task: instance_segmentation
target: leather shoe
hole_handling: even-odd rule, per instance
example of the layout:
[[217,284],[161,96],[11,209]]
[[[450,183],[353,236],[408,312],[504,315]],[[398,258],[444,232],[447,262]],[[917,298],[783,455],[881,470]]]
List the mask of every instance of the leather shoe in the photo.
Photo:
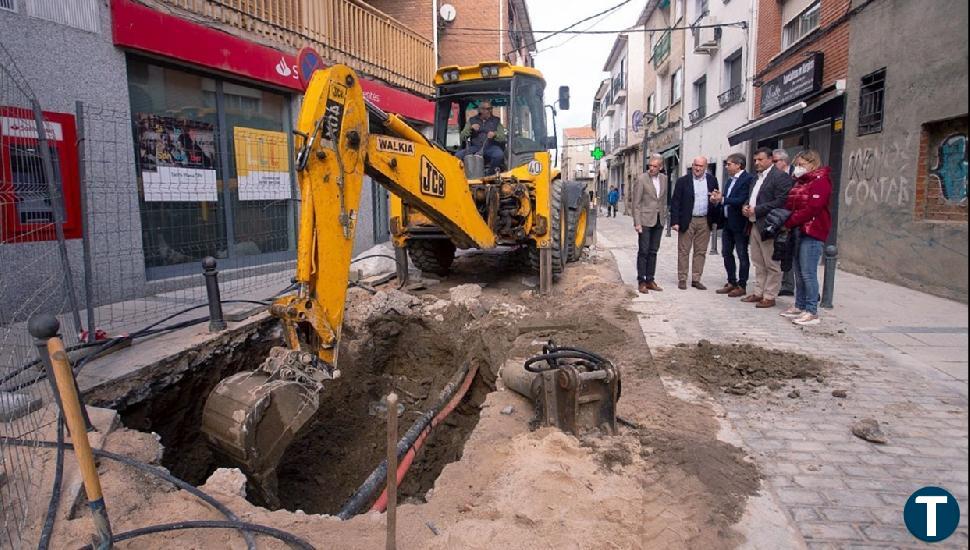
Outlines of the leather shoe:
[[658,285],[655,281],[651,281],[647,283],[646,282],[648,290],[659,291],[663,291],[663,288]]
[[775,307],[776,303],[774,299],[763,299],[754,306],[757,308],[770,308]]
[[701,290],[707,290],[707,287],[704,285],[699,281],[691,282],[691,286],[696,289]]
[[759,302],[763,300],[763,296],[757,296],[752,294],[752,295],[745,296],[745,297],[740,300],[741,302],[750,303],[755,303]]
[[745,288],[738,286],[731,290],[727,295],[727,296],[731,298],[735,298],[745,296],[746,292]]
[[715,291],[716,294],[729,294],[737,288],[737,286],[729,283],[720,288]]
[[678,283],[678,288],[681,290],[686,290],[687,288],[687,283],[684,281],[682,281]]
[[649,290],[647,283],[641,281],[638,286],[638,292],[642,294],[646,294],[650,291]]

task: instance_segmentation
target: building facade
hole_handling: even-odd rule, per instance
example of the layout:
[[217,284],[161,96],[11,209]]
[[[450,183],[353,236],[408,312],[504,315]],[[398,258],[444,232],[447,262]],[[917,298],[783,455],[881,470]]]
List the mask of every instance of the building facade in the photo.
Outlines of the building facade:
[[[839,259],[844,268],[908,287],[966,301],[968,289],[967,165],[968,93],[966,73],[968,12],[966,3],[908,2],[901,0],[878,0],[870,2],[853,1],[853,9],[861,8],[851,21],[843,177],[839,201]],[[895,37],[889,41],[879,38],[891,33]]]
[[434,47],[438,66],[460,65],[474,65],[484,61],[504,60],[515,65],[534,66],[533,54],[537,51],[528,10],[525,0],[367,0],[369,4],[399,21],[422,36],[431,37]]
[[711,2],[704,0],[691,0],[686,3],[686,20],[693,29],[686,36],[684,70],[684,109],[688,114],[684,123],[682,152],[686,160],[702,155],[708,158],[710,172],[724,181],[723,160],[732,153],[748,154],[747,142],[731,145],[726,134],[748,122],[751,94],[749,86],[753,57],[749,52],[750,27],[731,26],[713,27],[720,24],[754,20],[754,5],[751,1]]
[[629,196],[627,192],[632,181],[642,173],[641,140],[644,132],[643,73],[644,35],[633,28],[629,33],[620,34],[615,41],[603,67],[608,76],[603,82],[594,99],[594,124],[598,137],[598,145],[606,155],[600,161],[601,182],[600,187],[607,189],[612,186],[616,186],[624,200]]
[[[190,3],[162,0],[148,4],[127,0],[62,0],[62,9],[39,9],[59,2],[14,2],[0,9],[0,34],[14,66],[19,67],[50,123],[86,131],[83,149],[72,143],[71,159],[86,155],[87,223],[94,234],[94,265],[107,271],[94,273],[100,302],[111,302],[195,284],[201,258],[215,256],[226,280],[238,270],[289,270],[295,257],[297,212],[296,177],[290,158],[294,145],[292,131],[306,81],[298,51],[307,45],[315,49],[324,64],[347,63],[359,72],[366,97],[386,110],[399,113],[420,127],[433,121],[432,82],[435,66],[433,42],[367,4],[336,0],[351,17],[325,28],[316,26],[324,3],[286,2],[286,9],[268,9],[269,0],[254,1],[246,10],[231,13],[214,0]],[[355,249],[359,251],[388,238],[386,196],[381,188],[367,182],[358,209]],[[26,241],[31,213],[11,212],[19,224],[3,234],[4,253],[29,257],[37,243]],[[76,170],[62,178],[67,213],[80,215],[79,193],[72,193]],[[81,242],[69,234],[67,246],[72,265],[80,266]],[[375,36],[380,32],[387,41],[363,40],[354,51],[346,50],[347,36]],[[16,189],[17,181],[1,182]]]
[[563,133],[562,159],[561,163],[563,178],[575,181],[580,181],[585,183],[588,191],[596,192],[594,183],[596,175],[595,163],[592,154],[596,141],[595,131],[590,127],[576,127],[572,128],[564,128]]
[[644,143],[646,155],[659,154],[664,158],[665,172],[672,178],[678,177],[684,165],[682,151],[684,103],[684,62],[686,31],[677,29],[686,26],[685,0],[649,0],[639,18],[638,25],[645,27],[645,55],[643,60],[644,76],[645,111],[651,115],[649,123],[645,125]]

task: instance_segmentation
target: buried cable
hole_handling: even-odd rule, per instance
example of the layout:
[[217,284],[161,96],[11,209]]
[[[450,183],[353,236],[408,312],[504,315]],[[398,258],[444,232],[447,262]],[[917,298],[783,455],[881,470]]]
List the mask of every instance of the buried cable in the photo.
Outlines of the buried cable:
[[[472,368],[466,364],[441,391],[437,401],[433,407],[418,418],[399,441],[397,445],[397,455],[401,465],[404,465],[406,456],[419,439],[427,438],[426,430],[430,434],[430,425],[434,422],[440,411],[448,407],[453,408],[451,402],[457,392],[464,386],[463,382],[468,378],[473,378],[477,368]],[[386,458],[377,466],[343,506],[336,516],[341,519],[346,520],[359,513],[367,504],[373,500],[376,493],[384,487],[387,474],[387,463]]]
[[[231,522],[241,523],[240,518],[226,506],[200,489],[174,476],[162,469],[126,456],[98,449],[91,449],[95,456],[105,458],[119,462],[160,478],[197,497],[211,506],[226,517]],[[60,446],[56,443],[47,441],[18,439],[0,435],[0,443],[31,447],[46,448],[59,448],[63,450],[73,450],[73,444],[64,443]],[[255,544],[250,533],[242,528],[249,550],[255,550]],[[119,535],[115,535],[114,540],[118,540]]]

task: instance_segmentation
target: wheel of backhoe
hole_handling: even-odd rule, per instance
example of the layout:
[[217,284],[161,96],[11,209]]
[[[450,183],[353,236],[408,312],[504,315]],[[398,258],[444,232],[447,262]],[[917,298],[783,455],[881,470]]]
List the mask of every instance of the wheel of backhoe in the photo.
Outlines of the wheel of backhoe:
[[407,244],[408,253],[412,263],[423,272],[433,273],[442,276],[447,275],[454,260],[456,247],[449,239],[408,239]]
[[588,195],[584,192],[577,207],[569,210],[569,226],[568,251],[567,262],[574,262],[579,260],[586,243],[588,226],[589,226],[589,200]]
[[[552,257],[552,271],[554,278],[558,278],[565,268],[568,253],[567,246],[569,237],[568,230],[568,216],[564,198],[564,183],[560,180],[556,180],[551,184],[550,193],[550,225]],[[529,260],[531,270],[536,273],[540,273],[540,249],[533,243],[529,243]]]

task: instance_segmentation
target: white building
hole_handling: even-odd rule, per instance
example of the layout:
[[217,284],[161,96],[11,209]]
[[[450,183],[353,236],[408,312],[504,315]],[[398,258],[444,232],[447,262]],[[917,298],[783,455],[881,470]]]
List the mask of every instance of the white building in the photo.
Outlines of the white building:
[[727,155],[736,152],[748,155],[748,143],[729,146],[726,134],[746,123],[749,119],[751,97],[749,84],[755,56],[749,55],[750,44],[754,43],[750,26],[745,28],[737,26],[710,27],[717,24],[755,21],[755,2],[748,0],[734,0],[729,2],[702,0],[686,0],[686,21],[693,29],[687,33],[685,47],[684,82],[685,110],[683,140],[683,158],[688,160],[700,155],[708,157],[709,170],[720,179],[724,180],[723,161]]
[[564,178],[574,181],[581,181],[585,183],[588,191],[594,191],[593,182],[596,176],[595,165],[592,153],[596,143],[596,135],[593,128],[587,126],[583,127],[563,128],[564,141],[562,159],[562,173]]
[[616,186],[620,191],[622,198],[626,198],[630,183],[642,172],[641,145],[644,128],[642,123],[644,106],[643,81],[644,34],[633,29],[629,33],[619,34],[602,69],[610,75],[601,88],[604,93],[599,103],[600,118],[596,129],[601,141],[600,145],[607,154],[600,164],[606,166],[606,187]]

